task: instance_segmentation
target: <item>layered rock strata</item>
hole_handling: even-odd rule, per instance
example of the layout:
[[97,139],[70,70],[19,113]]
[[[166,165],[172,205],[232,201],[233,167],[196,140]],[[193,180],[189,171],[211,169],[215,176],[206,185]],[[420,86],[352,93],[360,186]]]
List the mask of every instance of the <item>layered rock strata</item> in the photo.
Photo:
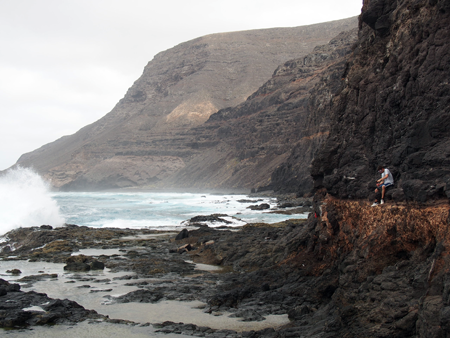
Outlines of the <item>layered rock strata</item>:
[[[192,128],[204,124],[212,114],[223,108],[234,106],[242,102],[269,79],[276,67],[288,60],[304,56],[317,45],[326,43],[339,32],[357,26],[356,17],[327,23],[291,28],[280,28],[210,35],[186,42],[159,54],[145,67],[144,72],[110,113],[98,121],[82,129],[73,135],[64,137],[20,158],[18,164],[25,167],[32,167],[52,182],[53,186],[64,189],[84,190],[140,186],[147,187],[167,186],[164,181],[186,166],[193,156],[203,153],[198,141],[191,141],[192,133],[186,134]],[[191,185],[201,184],[190,181]],[[204,182],[203,187],[210,183]],[[215,145],[211,142],[208,147]]]
[[[193,157],[185,168],[168,180],[172,186],[189,187],[254,187],[261,191],[265,189],[274,189],[286,192],[308,193],[312,188],[312,180],[309,173],[309,166],[316,150],[329,133],[329,111],[333,96],[342,89],[341,79],[346,69],[346,56],[350,54],[357,35],[356,29],[340,33],[326,45],[318,46],[307,56],[289,61],[277,68],[271,79],[262,86],[244,102],[236,107],[223,109],[211,116],[205,124],[190,131],[192,146],[202,150],[199,154]],[[289,156],[295,158],[290,164],[284,163]]]

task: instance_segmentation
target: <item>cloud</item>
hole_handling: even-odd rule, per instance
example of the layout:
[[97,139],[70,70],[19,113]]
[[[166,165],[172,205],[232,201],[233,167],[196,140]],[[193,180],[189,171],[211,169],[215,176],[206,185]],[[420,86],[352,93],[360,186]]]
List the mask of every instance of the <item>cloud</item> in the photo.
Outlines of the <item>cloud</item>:
[[310,1],[288,0],[269,1],[243,0],[214,1],[196,0],[187,1],[173,0],[160,1],[138,0],[82,0],[72,1],[50,0],[16,0],[0,2],[0,38],[2,42],[2,52],[0,56],[0,102],[2,122],[0,126],[0,170],[10,167],[22,153],[31,151],[66,134],[71,134],[108,113],[123,96],[126,91],[141,74],[146,64],[158,53],[185,41],[209,34],[223,32],[278,27],[290,27],[334,20],[358,15],[362,4],[360,0],[333,1],[329,0]]

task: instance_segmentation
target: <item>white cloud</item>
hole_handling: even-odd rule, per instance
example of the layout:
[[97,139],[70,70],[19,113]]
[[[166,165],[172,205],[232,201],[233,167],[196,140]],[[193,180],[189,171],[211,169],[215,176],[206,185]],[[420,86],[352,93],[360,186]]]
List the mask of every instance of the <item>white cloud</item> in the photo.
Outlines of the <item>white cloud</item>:
[[0,56],[0,107],[2,122],[0,126],[0,170],[10,167],[22,153],[31,151],[66,134],[70,134],[108,113],[141,74],[146,64],[159,52],[170,48],[182,42],[204,35],[221,32],[277,27],[290,27],[334,20],[358,15],[362,4],[361,0],[320,0],[316,1],[294,0],[239,0],[217,1],[195,0],[188,1],[174,0],[159,1],[143,0],[16,0],[0,2],[0,38],[2,42],[2,52]]

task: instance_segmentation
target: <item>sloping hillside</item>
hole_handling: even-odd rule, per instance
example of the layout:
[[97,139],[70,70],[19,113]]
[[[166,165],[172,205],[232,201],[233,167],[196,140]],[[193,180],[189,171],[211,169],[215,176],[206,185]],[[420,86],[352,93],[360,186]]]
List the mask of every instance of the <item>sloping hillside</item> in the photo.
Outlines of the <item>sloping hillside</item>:
[[[202,149],[199,153],[191,159],[183,169],[170,179],[173,186],[223,188],[230,187],[239,188],[274,189],[304,194],[312,190],[312,181],[309,171],[310,164],[316,151],[328,134],[331,103],[335,93],[342,89],[342,78],[346,69],[346,58],[350,53],[357,36],[357,28],[340,34],[326,45],[316,47],[313,52],[302,58],[291,60],[280,66],[274,73],[273,77],[244,102],[236,107],[223,109],[211,116],[207,123],[190,131],[191,148]],[[284,165],[286,160],[291,154],[295,149],[296,159],[292,165]],[[280,171],[286,175],[279,175]]]
[[113,110],[98,121],[82,129],[73,135],[65,137],[22,156],[17,164],[27,167],[31,166],[51,181],[54,186],[66,189],[95,189],[139,186],[144,187],[167,186],[164,181],[186,166],[190,159],[201,151],[186,138],[186,133],[207,121],[210,116],[221,109],[234,106],[242,102],[269,79],[276,67],[288,60],[304,56],[316,46],[326,43],[340,32],[357,26],[356,17],[333,22],[293,28],[280,28],[210,35],[186,42],[159,54],[146,66],[143,73]]

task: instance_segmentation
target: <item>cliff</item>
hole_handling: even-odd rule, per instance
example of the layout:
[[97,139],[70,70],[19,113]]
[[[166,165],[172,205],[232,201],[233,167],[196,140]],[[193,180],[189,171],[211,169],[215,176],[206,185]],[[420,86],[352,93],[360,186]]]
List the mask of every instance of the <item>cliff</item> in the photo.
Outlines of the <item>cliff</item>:
[[[309,171],[309,167],[314,154],[329,132],[330,99],[342,88],[341,80],[346,68],[346,57],[351,51],[357,36],[357,28],[341,33],[326,45],[318,46],[309,54],[301,58],[290,60],[276,69],[271,79],[263,85],[244,102],[234,107],[226,108],[212,115],[206,123],[187,132],[191,147],[202,150],[189,161],[185,167],[169,179],[171,185],[183,187],[238,187],[256,188],[260,190],[274,189],[305,194],[312,190],[312,181]],[[295,149],[295,164],[288,166],[283,164]],[[288,173],[289,177],[279,175],[279,171]]]
[[[248,227],[229,241],[223,241],[193,257],[200,262],[220,262],[242,272],[241,278],[231,277],[209,302],[212,308],[239,308],[241,312],[252,309],[250,304],[265,304],[259,315],[285,310],[292,322],[281,329],[254,333],[254,337],[449,337],[450,327],[449,230],[450,226],[449,187],[449,80],[450,58],[449,35],[450,1],[419,1],[365,0],[363,7],[357,41],[351,53],[346,55],[343,76],[334,82],[336,89],[326,102],[329,131],[313,156],[311,169],[315,190],[313,211],[303,226],[290,221],[283,227]],[[390,167],[395,176],[396,186],[390,197],[396,201],[374,208],[366,201],[377,178],[376,167],[380,164]],[[276,189],[287,190],[298,171],[289,169],[300,165],[301,146],[295,146],[290,157],[271,175]]]
[[397,189],[393,191],[393,197],[398,200],[409,200],[424,201],[450,197],[450,87],[449,80],[450,58],[450,1],[406,1],[372,0],[364,2],[360,23],[359,39],[355,50],[349,60],[341,91],[333,98],[333,107],[330,113],[331,123],[330,134],[313,161],[312,172],[317,189],[324,186],[331,195],[341,198],[366,198],[378,175],[375,167],[383,164],[393,172]]
[[[96,122],[83,128],[73,135],[67,136],[22,156],[16,164],[26,167],[33,167],[57,188],[77,190],[131,187],[158,187],[171,186],[164,182],[187,165],[193,156],[199,155],[203,151],[196,148],[196,140],[192,141],[191,128],[203,125],[211,115],[224,108],[234,106],[242,102],[268,80],[276,67],[288,60],[304,56],[317,45],[326,43],[341,31],[356,27],[357,20],[353,18],[326,23],[292,28],[279,28],[210,35],[186,42],[159,54],[146,66],[142,75],[133,85],[112,111]],[[216,183],[189,181],[187,185],[216,186]]]

